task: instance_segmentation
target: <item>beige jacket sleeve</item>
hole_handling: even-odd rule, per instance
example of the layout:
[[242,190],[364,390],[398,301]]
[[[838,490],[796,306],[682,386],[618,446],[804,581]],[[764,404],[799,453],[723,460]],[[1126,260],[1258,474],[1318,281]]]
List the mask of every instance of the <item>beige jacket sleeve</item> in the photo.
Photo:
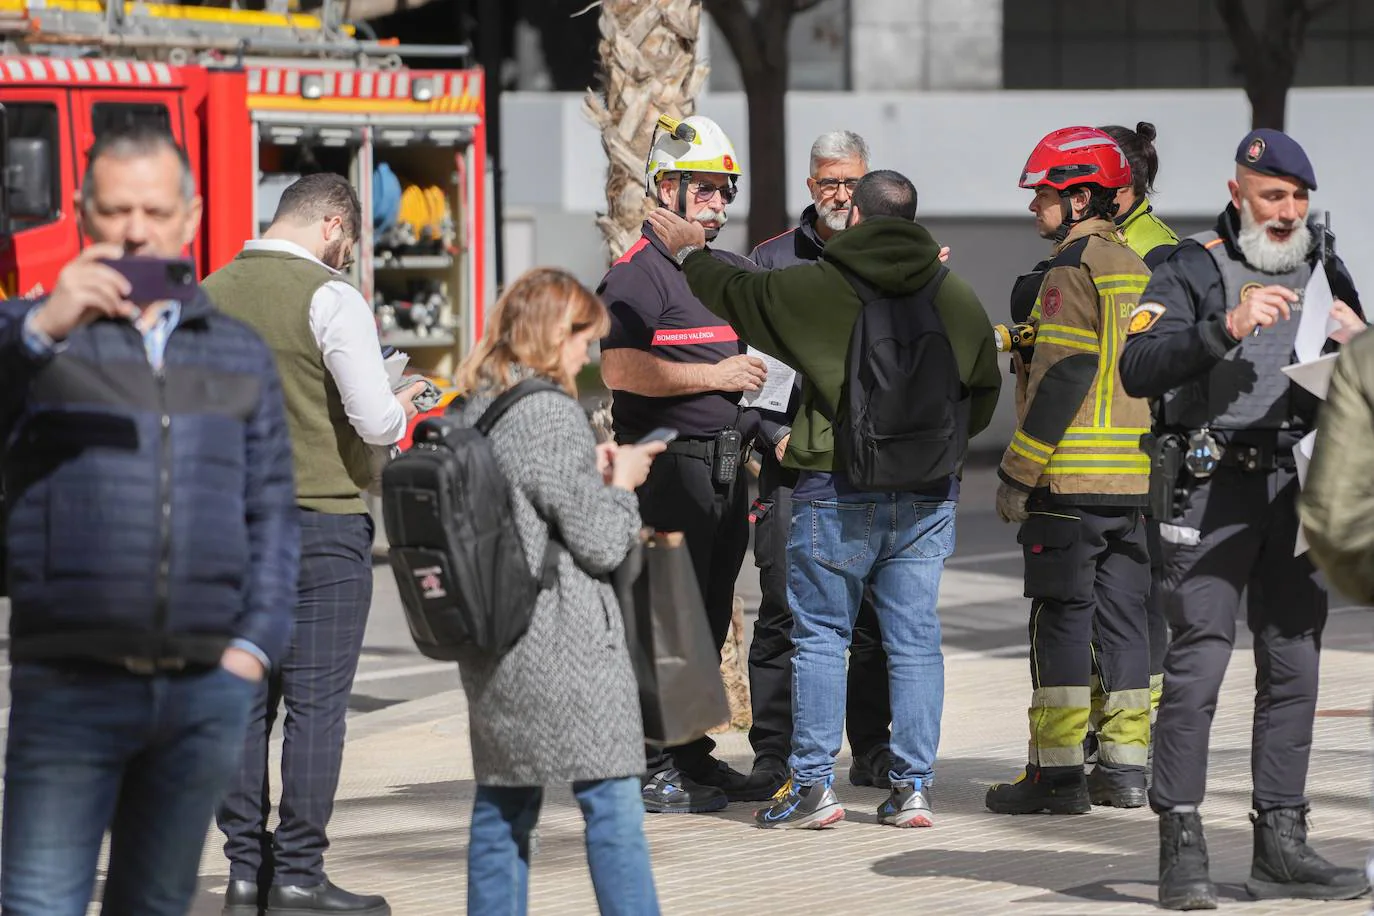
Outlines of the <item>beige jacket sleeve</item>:
[[1336,588],[1351,599],[1364,604],[1374,603],[1374,333],[1364,333],[1346,346],[1337,361],[1327,399],[1319,415],[1317,440],[1299,504],[1300,518],[1310,545],[1312,558]]

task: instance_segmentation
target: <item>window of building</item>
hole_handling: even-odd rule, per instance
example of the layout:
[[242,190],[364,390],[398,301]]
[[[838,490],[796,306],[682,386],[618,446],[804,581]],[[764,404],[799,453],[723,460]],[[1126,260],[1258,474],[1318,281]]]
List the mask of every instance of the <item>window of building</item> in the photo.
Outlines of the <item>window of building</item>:
[[[1234,49],[1214,0],[1153,0],[1148,5],[1134,0],[1035,0],[1003,0],[1003,82],[1007,89],[1089,89],[1232,88],[1242,85]],[[1339,0],[1323,9],[1308,26],[1294,86],[1374,85],[1374,4],[1361,0]],[[1263,30],[1270,5],[1262,0],[1245,0],[1250,20],[1256,29]]]
[[[47,146],[48,160],[46,176],[37,176],[44,187],[27,189],[38,193],[32,201],[38,205],[30,208],[34,212],[23,214],[11,213],[11,229],[19,231],[54,221],[60,216],[61,178],[59,140],[59,118],[56,106],[48,103],[6,102],[4,108],[6,134],[12,149],[17,141],[30,140],[43,141]],[[27,180],[34,180],[36,176],[28,176]]]

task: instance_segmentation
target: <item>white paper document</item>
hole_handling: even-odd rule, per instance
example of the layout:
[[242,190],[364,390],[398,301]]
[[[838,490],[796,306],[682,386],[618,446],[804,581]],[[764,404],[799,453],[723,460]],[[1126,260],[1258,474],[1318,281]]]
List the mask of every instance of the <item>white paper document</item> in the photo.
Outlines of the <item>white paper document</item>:
[[1322,400],[1326,399],[1330,381],[1334,371],[1335,362],[1339,354],[1331,353],[1306,362],[1301,362],[1280,368],[1290,379]]
[[408,354],[400,351],[396,351],[384,359],[384,365],[386,369],[389,383],[394,392],[404,385],[402,381],[404,371],[408,364],[409,358]]
[[1315,270],[1305,289],[1294,348],[1299,363],[1307,363],[1320,357],[1330,333],[1340,328],[1340,323],[1331,318],[1330,314],[1334,304],[1334,299],[1324,268]]
[[747,355],[761,360],[767,365],[767,377],[760,390],[744,393],[739,404],[744,407],[783,413],[787,410],[791,398],[797,372],[783,362],[750,346],[747,350]]
[[[1308,469],[1311,462],[1317,434],[1315,430],[1302,438],[1294,448],[1293,452],[1300,489],[1304,487]],[[1297,529],[1294,556],[1300,556],[1310,548],[1300,523]]]

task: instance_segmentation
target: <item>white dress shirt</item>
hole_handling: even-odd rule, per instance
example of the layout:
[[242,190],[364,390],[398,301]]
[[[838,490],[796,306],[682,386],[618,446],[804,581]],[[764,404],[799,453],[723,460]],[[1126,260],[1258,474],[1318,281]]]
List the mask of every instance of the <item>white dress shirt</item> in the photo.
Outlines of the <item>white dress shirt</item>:
[[[398,443],[404,435],[407,423],[405,412],[392,393],[383,359],[373,311],[357,288],[342,280],[332,280],[320,287],[312,298],[309,315],[311,331],[322,352],[326,367],[336,382],[347,417],[358,435],[369,445],[388,446]],[[312,261],[338,275],[299,245],[285,240],[264,239],[247,241],[244,249],[285,253]]]

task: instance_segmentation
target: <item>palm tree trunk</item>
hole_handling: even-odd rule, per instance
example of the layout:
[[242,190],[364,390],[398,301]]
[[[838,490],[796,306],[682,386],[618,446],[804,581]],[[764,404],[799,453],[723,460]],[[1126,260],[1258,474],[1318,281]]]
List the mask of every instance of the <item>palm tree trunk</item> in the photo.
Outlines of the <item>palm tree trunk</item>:
[[642,222],[653,205],[644,187],[644,168],[658,115],[666,114],[681,119],[694,113],[695,99],[707,76],[708,67],[697,58],[701,0],[602,0],[600,14],[601,88],[586,92],[583,110],[601,130],[603,147],[609,163],[606,178],[607,212],[598,215],[597,223],[607,244],[610,262],[616,259],[638,240]]

